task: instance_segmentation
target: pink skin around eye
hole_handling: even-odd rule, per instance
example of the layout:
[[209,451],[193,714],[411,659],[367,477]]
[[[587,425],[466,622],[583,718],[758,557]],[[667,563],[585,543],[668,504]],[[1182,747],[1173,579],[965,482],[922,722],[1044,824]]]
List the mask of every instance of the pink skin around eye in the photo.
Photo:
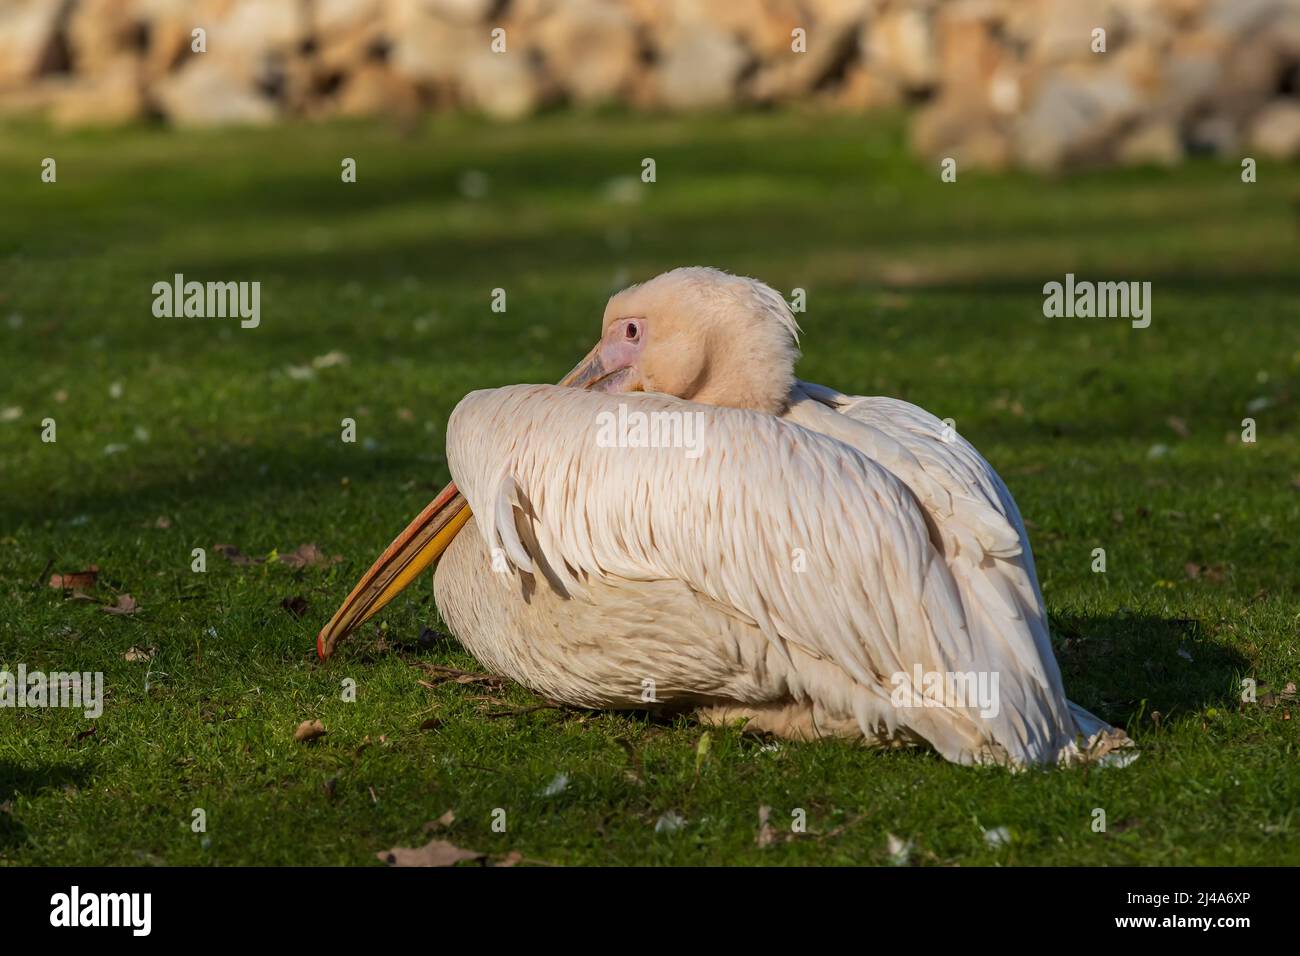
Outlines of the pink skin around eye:
[[601,362],[604,368],[611,371],[632,366],[638,359],[645,340],[645,320],[640,318],[627,318],[618,320],[611,324],[604,335],[600,351]]

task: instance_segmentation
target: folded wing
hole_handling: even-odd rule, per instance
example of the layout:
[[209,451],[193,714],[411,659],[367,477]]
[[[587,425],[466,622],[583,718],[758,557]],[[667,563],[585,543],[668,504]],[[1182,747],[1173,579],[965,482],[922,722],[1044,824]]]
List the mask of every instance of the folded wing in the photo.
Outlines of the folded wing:
[[[873,440],[886,447],[880,461],[841,437],[759,413],[689,403],[658,395],[608,395],[550,386],[515,386],[472,393],[459,404],[449,423],[448,454],[454,479],[470,503],[479,532],[509,573],[530,575],[573,600],[585,600],[588,583],[676,579],[753,623],[755,635],[789,663],[793,651],[837,664],[847,679],[888,695],[900,675],[999,670],[1001,697],[995,716],[958,706],[897,710],[895,726],[912,728],[953,760],[1006,759],[1019,763],[1050,761],[1074,731],[1050,649],[1039,653],[1017,577],[1004,575],[982,587],[970,573],[987,562],[1025,562],[1028,554],[987,491],[980,498],[909,448],[907,440],[877,428]],[[944,515],[970,517],[950,534],[937,527]],[[963,548],[956,566],[944,548]],[[962,592],[979,587],[977,602]]]

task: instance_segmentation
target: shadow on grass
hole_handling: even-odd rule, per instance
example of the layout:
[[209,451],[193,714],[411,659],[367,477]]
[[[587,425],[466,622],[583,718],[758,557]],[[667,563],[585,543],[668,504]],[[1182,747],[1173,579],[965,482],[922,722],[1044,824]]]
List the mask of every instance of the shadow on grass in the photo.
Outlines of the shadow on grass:
[[[90,776],[90,769],[87,765],[65,764],[42,764],[35,767],[22,766],[6,761],[0,761],[0,804],[16,796],[34,796],[42,792],[57,788],[83,786]],[[26,841],[27,831],[23,824],[8,812],[0,811],[0,851],[16,847]]]
[[1142,717],[1158,712],[1165,718],[1214,706],[1234,709],[1239,701],[1238,680],[1251,666],[1241,654],[1208,638],[1197,620],[1124,614],[1102,617],[1051,616],[1054,650],[1060,664],[1068,697],[1110,722],[1125,727]]

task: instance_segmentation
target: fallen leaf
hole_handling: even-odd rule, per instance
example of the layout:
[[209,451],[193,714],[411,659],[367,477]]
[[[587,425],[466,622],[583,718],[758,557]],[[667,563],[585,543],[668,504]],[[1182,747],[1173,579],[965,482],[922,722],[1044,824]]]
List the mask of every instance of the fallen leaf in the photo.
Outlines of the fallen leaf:
[[770,824],[771,806],[764,805],[759,808],[758,814],[759,820],[759,828],[755,843],[760,848],[765,848],[773,843],[775,839],[775,832]]
[[422,828],[425,833],[447,828],[455,821],[455,816],[454,811],[449,809],[437,819],[425,823]]
[[442,719],[435,717],[431,717],[421,722],[418,729],[422,731],[434,730],[440,728],[443,723]]
[[324,736],[327,732],[319,718],[314,720],[304,720],[297,728],[294,734],[294,741],[299,743],[308,742]]
[[93,564],[83,570],[69,574],[55,574],[51,576],[48,583],[51,588],[83,590],[95,587],[99,571],[99,566]]
[[434,839],[422,847],[416,848],[396,847],[376,854],[378,859],[393,867],[449,867],[463,861],[484,859],[485,854],[470,850],[460,848],[445,840]]
[[1000,826],[984,831],[984,837],[986,845],[994,848],[1009,845],[1012,839],[1011,831],[1005,826]]
[[213,546],[213,550],[224,557],[232,563],[238,566],[244,566],[263,563],[265,559],[261,558],[254,558],[244,555],[239,549],[232,545],[226,544],[217,544]]
[[329,566],[341,562],[343,556],[337,555],[330,557],[323,553],[313,542],[301,545],[293,551],[279,556],[278,560],[282,563],[294,568]]
[[286,597],[280,602],[280,606],[296,618],[302,618],[307,612],[309,606],[307,601],[302,595],[298,595],[291,597]]
[[162,515],[155,520],[154,527],[161,530],[165,530],[170,528],[172,523],[170,517]]
[[557,796],[567,788],[569,783],[569,778],[567,774],[562,772],[556,775],[552,780],[539,794],[540,796],[547,797]]
[[1190,437],[1190,431],[1185,420],[1177,416],[1171,416],[1166,419],[1166,423],[1179,437],[1184,438]]
[[124,659],[129,662],[147,662],[152,660],[157,652],[157,647],[151,647],[143,648],[136,646],[131,646],[124,655]]
[[503,857],[490,865],[497,867],[512,867],[523,861],[523,855],[518,851],[511,851]]
[[1187,562],[1184,567],[1185,572],[1190,579],[1203,579],[1215,583],[1223,581],[1225,576],[1225,568],[1224,564],[1206,565],[1191,562]]
[[891,833],[887,833],[887,849],[891,865],[898,866],[903,866],[908,864],[914,846],[911,840],[904,841]]
[[346,354],[335,350],[316,357],[312,359],[312,367],[318,369],[329,368],[349,364],[350,360]]
[[118,596],[117,601],[115,605],[107,605],[100,608],[103,612],[115,615],[124,616],[133,615],[142,609],[130,594],[123,594]]
[[654,829],[656,833],[675,833],[684,827],[687,822],[685,818],[675,811],[670,810],[661,815],[657,820]]

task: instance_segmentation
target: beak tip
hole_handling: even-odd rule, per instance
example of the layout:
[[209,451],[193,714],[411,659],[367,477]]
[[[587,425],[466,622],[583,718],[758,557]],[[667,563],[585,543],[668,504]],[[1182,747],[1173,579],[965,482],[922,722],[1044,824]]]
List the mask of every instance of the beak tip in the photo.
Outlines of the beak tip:
[[319,659],[324,660],[329,656],[324,639],[324,631],[322,630],[317,638],[316,647]]

